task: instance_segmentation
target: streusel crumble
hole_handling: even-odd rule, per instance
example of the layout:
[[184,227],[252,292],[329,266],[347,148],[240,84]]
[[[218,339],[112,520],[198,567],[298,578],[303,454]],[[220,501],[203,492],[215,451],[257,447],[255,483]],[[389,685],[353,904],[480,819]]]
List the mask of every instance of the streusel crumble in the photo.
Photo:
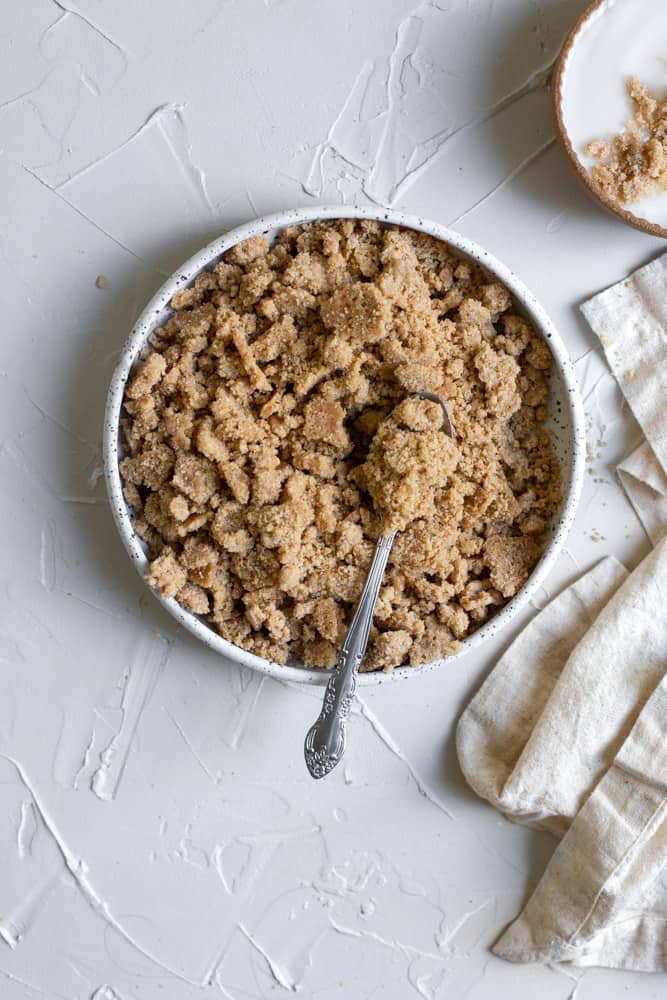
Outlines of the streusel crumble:
[[[428,235],[364,220],[338,220],[285,228],[272,246],[258,236],[237,245],[171,300],[172,315],[151,337],[127,384],[122,425],[126,453],[120,466],[135,528],[150,549],[149,584],[200,616],[230,642],[281,664],[293,659],[315,667],[333,667],[383,523],[399,527],[378,602],[364,670],[426,662],[449,653],[511,598],[526,580],[544,548],[547,524],[559,501],[559,471],[545,428],[550,353],[544,341],[515,310],[508,289]],[[435,427],[433,404],[420,405],[407,397],[423,389],[445,398],[457,436],[456,443]]]
[[583,152],[597,161],[590,169],[591,178],[602,194],[622,205],[635,202],[647,195],[667,190],[667,97],[658,98],[634,76],[627,80],[627,90],[632,106],[632,116],[621,133],[609,139],[597,139],[587,144]]

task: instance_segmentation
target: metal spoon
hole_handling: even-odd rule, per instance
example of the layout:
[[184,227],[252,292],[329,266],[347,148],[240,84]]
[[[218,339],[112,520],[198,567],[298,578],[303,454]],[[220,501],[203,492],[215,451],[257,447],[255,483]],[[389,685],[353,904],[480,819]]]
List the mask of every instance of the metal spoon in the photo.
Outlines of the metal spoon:
[[[351,623],[345,637],[338,661],[327,683],[320,715],[306,735],[304,750],[306,764],[312,778],[323,778],[339,763],[345,751],[347,734],[347,721],[354,698],[358,670],[366,650],[373,614],[387,561],[396,535],[395,531],[378,538],[373,558]],[[433,392],[415,392],[416,397],[439,403],[443,412],[443,430],[453,439],[454,432],[447,408],[443,400]]]

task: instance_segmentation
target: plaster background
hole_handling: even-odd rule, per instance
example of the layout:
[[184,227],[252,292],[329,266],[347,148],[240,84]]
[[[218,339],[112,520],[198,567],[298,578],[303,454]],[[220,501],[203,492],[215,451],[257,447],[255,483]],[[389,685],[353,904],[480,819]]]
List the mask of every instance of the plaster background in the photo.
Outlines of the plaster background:
[[489,955],[488,946],[518,910],[555,846],[551,838],[510,824],[469,793],[458,771],[452,741],[453,722],[498,655],[533,612],[531,608],[480,652],[416,680],[363,692],[353,716],[346,762],[323,783],[313,784],[302,761],[302,737],[318,709],[321,692],[269,680],[224,662],[176,627],[140,583],[115,534],[100,475],[100,439],[105,391],[118,351],[144,302],[185,258],[221,231],[254,215],[317,202],[378,202],[452,224],[512,267],[548,309],[576,360],[590,434],[584,497],[567,548],[540,595],[539,605],[608,552],[633,567],[650,546],[610,467],[642,439],[576,305],[662,250],[664,245],[609,218],[579,189],[554,143],[547,85],[549,70],[567,28],[584,6],[581,0],[336,0],[116,0],[29,0],[5,6],[0,27],[0,469],[2,516],[0,523],[0,996],[5,1000],[185,1000],[280,997],[294,991],[317,1000],[340,998],[512,1000],[614,1000],[663,996],[667,977],[562,967],[512,966]]

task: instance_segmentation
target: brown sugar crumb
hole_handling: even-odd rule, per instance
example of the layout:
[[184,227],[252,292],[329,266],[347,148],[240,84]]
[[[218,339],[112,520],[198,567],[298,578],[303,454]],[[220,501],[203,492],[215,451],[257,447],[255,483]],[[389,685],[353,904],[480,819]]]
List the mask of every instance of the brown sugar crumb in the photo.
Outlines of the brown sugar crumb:
[[349,444],[349,438],[343,423],[345,414],[341,405],[336,401],[319,397],[315,397],[304,406],[304,414],[303,436],[308,440],[325,442],[335,447],[345,449]]
[[[172,299],[172,315],[153,333],[128,382],[124,400],[122,478],[136,529],[149,551],[148,584],[208,621],[225,639],[264,658],[324,668],[334,667],[380,532],[400,527],[386,570],[363,670],[387,670],[448,655],[522,586],[544,547],[548,522],[559,502],[559,470],[545,428],[550,353],[525,319],[514,312],[510,294],[476,265],[457,258],[444,244],[428,236],[366,220],[336,220],[283,229],[272,246],[260,237],[239,244]],[[411,397],[420,390],[431,390],[445,399],[456,433],[456,443],[443,430],[439,405]]]
[[540,554],[540,547],[527,535],[519,537],[506,537],[492,534],[485,542],[484,551],[486,562],[489,567],[491,583],[506,598],[514,596],[527,580],[529,574]]
[[160,591],[165,597],[175,597],[186,584],[187,576],[185,569],[179,563],[173,551],[168,549],[151,562],[146,578],[149,585]]
[[632,116],[621,133],[609,139],[597,139],[587,144],[583,152],[597,161],[590,169],[590,175],[601,194],[623,205],[635,202],[647,195],[667,190],[667,96],[660,98],[653,94],[633,75],[628,80],[626,85],[632,108]]
[[366,657],[361,669],[365,672],[377,670],[389,671],[393,669],[396,664],[404,662],[414,639],[408,630],[390,630],[380,633],[372,644],[370,653]]

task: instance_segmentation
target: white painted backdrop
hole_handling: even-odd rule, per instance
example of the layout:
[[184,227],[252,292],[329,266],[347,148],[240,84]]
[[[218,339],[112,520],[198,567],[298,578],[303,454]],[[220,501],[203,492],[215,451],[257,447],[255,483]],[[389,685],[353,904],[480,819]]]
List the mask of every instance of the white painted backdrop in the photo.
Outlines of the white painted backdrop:
[[664,997],[665,977],[510,965],[491,957],[487,947],[520,906],[554,848],[552,839],[507,823],[468,791],[458,772],[452,741],[453,721],[512,633],[504,633],[485,651],[425,677],[364,693],[352,722],[346,764],[323,783],[312,783],[302,761],[302,739],[321,694],[261,678],[222,661],[176,627],[142,586],[116,538],[100,477],[100,434],[105,389],[118,351],[142,304],[189,254],[233,223],[289,206],[325,202],[390,204],[452,224],[509,263],[547,306],[576,360],[588,417],[590,452],[584,499],[567,550],[540,597],[541,603],[607,552],[633,566],[649,546],[610,468],[640,437],[575,306],[585,297],[648,259],[663,245],[608,218],[578,189],[553,141],[547,84],[550,65],[583,0],[188,0],[5,0],[0,21],[0,505],[0,996],[5,1000],[184,1000],[279,997],[293,991],[312,998],[531,1000],[611,1000]]

